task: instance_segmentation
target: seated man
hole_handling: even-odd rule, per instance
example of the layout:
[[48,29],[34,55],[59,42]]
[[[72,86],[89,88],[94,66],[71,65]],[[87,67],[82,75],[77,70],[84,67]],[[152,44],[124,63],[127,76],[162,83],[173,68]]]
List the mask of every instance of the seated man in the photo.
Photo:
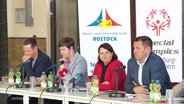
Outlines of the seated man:
[[[24,65],[24,69],[25,75],[29,79],[30,76],[35,76],[36,78],[35,82],[38,86],[40,84],[41,80],[41,73],[44,72],[42,71],[47,72],[47,67],[48,69],[51,65],[52,67],[52,62],[49,56],[44,53],[38,48],[37,43],[37,39],[36,35],[32,35],[34,36],[30,38],[27,38],[23,43],[23,48],[24,54],[22,58]],[[13,95],[9,97],[7,102],[9,103],[7,104],[12,104],[12,103],[14,104],[15,102],[14,97],[15,97],[16,99],[17,95]],[[30,100],[30,104],[35,104],[33,103],[37,102],[37,97],[36,99],[32,98]],[[30,59],[32,59],[31,62],[24,63],[25,62]],[[21,103],[16,103],[16,104],[20,104],[24,103],[20,100],[21,101],[17,101]],[[21,99],[22,96],[19,96],[19,99]]]
[[149,85],[152,79],[153,80],[159,80],[159,81],[161,85],[161,90],[160,90],[162,95],[166,95],[165,94],[166,89],[171,89],[172,87],[172,86],[168,72],[167,72],[165,64],[161,57],[160,57],[153,52],[152,51],[152,41],[149,37],[145,36],[140,36],[135,39],[133,46],[134,50],[133,51],[134,57],[129,60],[128,63],[127,76],[125,86],[125,91],[128,93],[147,94],[149,94]]

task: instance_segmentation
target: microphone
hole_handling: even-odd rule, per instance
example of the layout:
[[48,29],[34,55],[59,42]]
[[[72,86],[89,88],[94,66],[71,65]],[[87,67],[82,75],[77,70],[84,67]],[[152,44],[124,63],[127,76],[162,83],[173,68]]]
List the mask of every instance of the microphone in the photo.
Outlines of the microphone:
[[65,68],[63,68],[63,69],[59,71],[59,73],[55,76],[55,80],[57,80],[61,77],[64,77],[67,73],[68,75],[68,70]]
[[29,63],[31,63],[33,59],[31,58],[29,58],[29,59],[18,65],[18,67],[21,66],[21,76],[22,74],[21,79],[21,84],[17,84],[16,87],[17,88],[29,88],[30,86],[30,84],[25,84],[24,81],[24,64]]
[[81,79],[82,75],[82,73],[77,73],[73,78],[69,80],[69,83],[73,83],[75,80],[80,79]]
[[68,70],[65,68],[63,68],[60,72],[59,70],[59,74],[62,78],[63,77],[67,74],[68,74]]
[[62,61],[60,61],[56,64],[52,66],[47,69],[48,70],[52,69],[60,65],[64,64],[64,63],[63,59]]
[[22,63],[17,66],[22,66],[27,63],[29,63],[34,59],[30,58],[29,59]]
[[123,70],[127,67],[123,65],[124,66],[121,66],[117,68],[114,69],[114,71],[116,71]]

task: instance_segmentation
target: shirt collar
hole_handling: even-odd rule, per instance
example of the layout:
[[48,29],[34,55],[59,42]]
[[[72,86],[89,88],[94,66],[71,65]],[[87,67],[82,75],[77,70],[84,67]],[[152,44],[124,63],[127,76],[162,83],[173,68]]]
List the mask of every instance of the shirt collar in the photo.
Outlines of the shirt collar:
[[144,65],[147,60],[149,56],[141,63],[137,60],[137,64],[140,65]]
[[38,56],[36,58],[32,60],[32,69],[34,67],[35,61],[36,61]]

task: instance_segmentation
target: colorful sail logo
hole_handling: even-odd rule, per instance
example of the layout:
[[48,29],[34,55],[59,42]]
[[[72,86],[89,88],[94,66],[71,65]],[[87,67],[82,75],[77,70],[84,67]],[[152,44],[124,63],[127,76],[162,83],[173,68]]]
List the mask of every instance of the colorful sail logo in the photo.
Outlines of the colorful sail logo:
[[105,18],[103,18],[103,10],[101,10],[101,12],[97,19],[92,23],[89,25],[87,26],[97,26],[102,29],[111,29],[112,26],[123,26],[119,24],[112,19],[109,15],[106,9],[105,10]]

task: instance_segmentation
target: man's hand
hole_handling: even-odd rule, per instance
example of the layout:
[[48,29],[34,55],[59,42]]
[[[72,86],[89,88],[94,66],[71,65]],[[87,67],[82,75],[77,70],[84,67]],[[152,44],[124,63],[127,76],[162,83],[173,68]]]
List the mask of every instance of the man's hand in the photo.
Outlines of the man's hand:
[[2,76],[2,80],[4,83],[8,83],[8,76]]
[[37,77],[36,79],[35,77],[35,85],[40,85],[41,81],[41,77]]
[[147,87],[145,86],[137,86],[133,88],[133,92],[135,92],[137,94],[149,94],[149,90],[145,88]]
[[23,55],[22,60],[24,62],[31,58],[30,54],[29,56],[27,55]]

